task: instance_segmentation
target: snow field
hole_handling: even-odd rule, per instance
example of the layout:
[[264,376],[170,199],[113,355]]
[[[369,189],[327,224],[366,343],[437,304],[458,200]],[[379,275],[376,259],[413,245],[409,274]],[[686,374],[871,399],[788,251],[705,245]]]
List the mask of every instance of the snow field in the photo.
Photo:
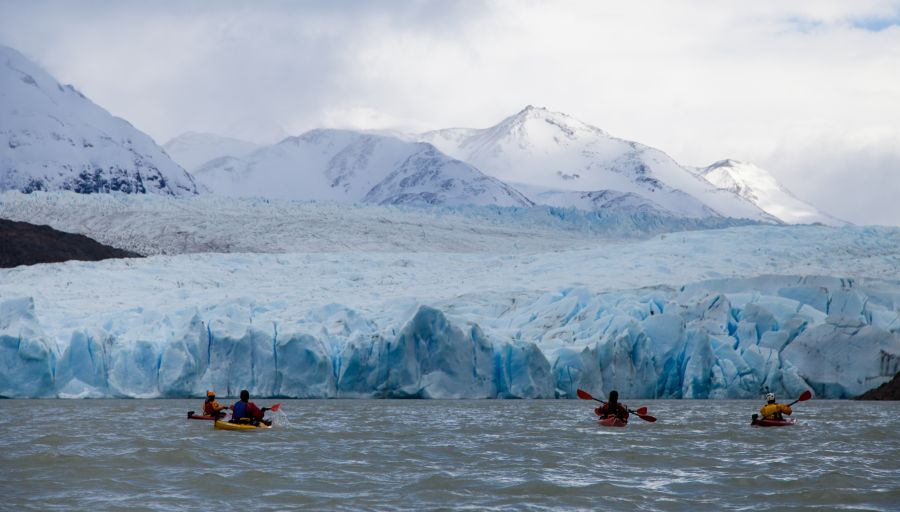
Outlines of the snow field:
[[305,253],[310,252],[485,252],[496,253],[539,252],[592,246],[602,239],[645,237],[651,234],[676,230],[724,227],[747,224],[733,219],[712,219],[694,220],[652,215],[616,215],[546,207],[520,208],[474,207],[438,208],[344,204],[324,202],[229,198],[210,196],[174,198],[119,194],[78,194],[67,192],[22,194],[17,192],[0,193],[0,217],[39,224],[47,224],[59,230],[84,234],[103,243],[147,255],[211,252]]

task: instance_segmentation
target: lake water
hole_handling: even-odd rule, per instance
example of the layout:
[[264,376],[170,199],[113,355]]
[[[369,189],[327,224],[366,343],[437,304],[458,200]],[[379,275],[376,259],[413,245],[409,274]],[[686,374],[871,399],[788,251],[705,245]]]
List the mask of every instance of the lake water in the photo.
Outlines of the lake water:
[[[0,510],[151,510],[206,509],[261,510],[410,510],[433,509],[490,510],[602,509],[627,510],[797,510],[801,509],[900,510],[900,402],[805,401],[794,408],[798,426],[783,428],[750,428],[749,417],[762,403],[747,401],[636,401],[629,406],[647,405],[659,421],[651,424],[634,417],[625,429],[598,428],[589,402],[574,400],[489,401],[283,400],[274,429],[246,432],[217,431],[210,422],[185,420],[186,410],[199,410],[203,400],[0,400]],[[277,400],[255,400],[261,407]]]

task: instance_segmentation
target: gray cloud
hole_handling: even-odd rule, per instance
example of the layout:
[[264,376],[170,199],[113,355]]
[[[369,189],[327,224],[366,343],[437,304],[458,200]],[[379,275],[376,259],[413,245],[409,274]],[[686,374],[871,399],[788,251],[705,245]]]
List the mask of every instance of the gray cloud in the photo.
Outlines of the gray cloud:
[[[322,125],[417,130],[454,126],[487,126],[531,103],[562,111],[621,136],[659,147],[687,165],[702,165],[729,156],[768,167],[799,196],[851,221],[900,224],[896,210],[870,204],[899,181],[895,173],[900,143],[900,52],[899,2],[876,0],[759,1],[737,7],[730,3],[650,1],[633,5],[590,1],[555,3],[516,0],[375,2],[357,0],[337,2],[22,2],[0,1],[0,40],[32,57],[63,81],[73,83],[94,101],[163,142],[184,131],[206,131],[264,142]],[[858,206],[839,211],[828,208],[851,182],[858,190]],[[875,185],[874,179],[888,180],[888,187]]]
[[805,148],[781,148],[769,157],[770,164],[769,168],[783,176],[783,184],[795,192],[800,198],[818,206],[834,216],[860,224],[900,225],[900,151],[895,147],[888,147],[887,143],[861,148],[849,147],[841,141],[832,141],[831,145],[811,144]]

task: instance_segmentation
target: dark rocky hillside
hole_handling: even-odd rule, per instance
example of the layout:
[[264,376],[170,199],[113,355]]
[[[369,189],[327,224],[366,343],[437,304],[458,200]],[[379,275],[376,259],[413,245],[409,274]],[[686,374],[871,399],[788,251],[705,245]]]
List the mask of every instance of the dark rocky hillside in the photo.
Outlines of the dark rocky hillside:
[[877,388],[870,390],[856,398],[858,400],[900,400],[900,372],[890,381],[883,384]]
[[8,268],[39,263],[49,263],[73,260],[94,261],[112,258],[141,257],[142,255],[104,245],[86,236],[58,231],[48,226],[0,219],[0,268]]

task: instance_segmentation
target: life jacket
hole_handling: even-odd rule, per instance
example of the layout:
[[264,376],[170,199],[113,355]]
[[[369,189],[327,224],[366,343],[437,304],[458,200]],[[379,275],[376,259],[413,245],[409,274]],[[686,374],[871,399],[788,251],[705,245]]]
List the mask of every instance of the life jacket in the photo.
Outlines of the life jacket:
[[246,402],[240,401],[234,404],[232,411],[232,415],[231,422],[258,424],[263,419],[264,411],[262,410],[252,402]]
[[218,415],[223,408],[216,400],[208,401],[204,402],[203,410],[205,415],[212,416]]
[[604,418],[614,416],[627,421],[629,414],[625,405],[620,403],[613,404],[607,403],[602,406],[595,409],[597,415]]
[[760,413],[763,419],[772,420],[783,420],[783,414],[792,415],[792,409],[787,405],[776,403],[772,403],[770,404],[766,404],[760,408]]
[[239,420],[240,418],[249,417],[247,406],[247,402],[239,401],[234,404],[232,412],[232,420]]

